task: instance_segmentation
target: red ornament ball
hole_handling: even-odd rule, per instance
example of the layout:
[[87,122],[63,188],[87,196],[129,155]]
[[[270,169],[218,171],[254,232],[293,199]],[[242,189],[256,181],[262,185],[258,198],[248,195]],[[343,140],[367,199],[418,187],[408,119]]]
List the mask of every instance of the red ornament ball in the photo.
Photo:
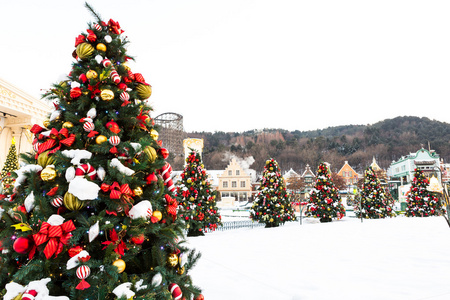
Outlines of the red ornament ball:
[[140,234],[140,235],[132,237],[130,238],[131,242],[137,245],[139,245],[143,244],[144,240],[145,240],[145,236],[142,234]]
[[27,237],[20,237],[18,238],[17,238],[13,245],[13,248],[17,253],[22,254],[28,253],[32,245],[32,244],[31,240]]
[[175,283],[171,283],[169,286],[169,291],[171,292],[173,299],[174,300],[180,300],[182,297],[182,292],[179,286]]
[[201,294],[197,295],[194,299],[195,300],[204,300],[204,296]]

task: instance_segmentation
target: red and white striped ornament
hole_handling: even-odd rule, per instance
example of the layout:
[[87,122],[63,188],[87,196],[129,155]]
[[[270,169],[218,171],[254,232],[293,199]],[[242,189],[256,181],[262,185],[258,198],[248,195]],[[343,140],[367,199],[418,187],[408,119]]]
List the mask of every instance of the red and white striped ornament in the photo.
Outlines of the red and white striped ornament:
[[121,79],[118,73],[115,69],[113,69],[110,74],[110,76],[114,83],[118,84],[119,82],[120,84]]
[[110,67],[111,65],[111,61],[108,59],[104,59],[102,62],[103,67],[107,68],[105,67]]
[[125,102],[129,100],[130,98],[129,94],[128,93],[124,91],[124,92],[121,93],[119,97],[120,99],[121,100]]
[[171,165],[167,162],[166,163],[159,171],[164,181],[164,185],[166,185],[169,191],[173,192],[175,190],[175,186],[171,178],[172,169]]
[[98,24],[94,24],[94,29],[98,31],[102,31],[102,27]]
[[57,196],[51,200],[51,205],[58,208],[58,207],[62,206],[63,202],[63,197],[61,196]]
[[90,121],[86,121],[83,125],[83,128],[86,132],[90,132],[95,129],[95,127],[94,123]]
[[37,295],[38,294],[36,290],[28,290],[23,294],[21,299],[24,300],[34,300]]
[[76,271],[76,275],[81,281],[76,287],[76,289],[82,290],[86,289],[90,287],[90,284],[84,280],[90,275],[90,271],[91,272],[89,267],[85,265],[81,265],[83,266],[79,266]]
[[179,286],[175,283],[171,283],[170,285],[169,283],[169,290],[172,295],[173,300],[180,300],[182,297],[182,292]]
[[120,137],[118,136],[111,136],[108,140],[111,145],[113,146],[117,146],[120,142]]
[[37,142],[33,144],[33,149],[34,151],[38,152],[39,146],[43,143]]
[[93,180],[96,178],[97,172],[94,167],[88,163],[86,164],[79,164],[75,170],[75,176],[85,176],[85,175],[89,176],[89,178]]
[[76,271],[76,276],[80,279],[86,279],[90,274],[90,268],[88,266],[84,265],[80,266],[79,266]]

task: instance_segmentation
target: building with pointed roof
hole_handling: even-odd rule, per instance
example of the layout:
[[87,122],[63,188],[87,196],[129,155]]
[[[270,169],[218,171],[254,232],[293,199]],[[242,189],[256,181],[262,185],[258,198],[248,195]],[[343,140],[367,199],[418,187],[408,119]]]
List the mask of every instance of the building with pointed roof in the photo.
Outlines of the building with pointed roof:
[[346,160],[343,166],[339,171],[337,174],[343,178],[347,186],[349,186],[356,185],[358,181],[359,177],[357,173],[348,163]]

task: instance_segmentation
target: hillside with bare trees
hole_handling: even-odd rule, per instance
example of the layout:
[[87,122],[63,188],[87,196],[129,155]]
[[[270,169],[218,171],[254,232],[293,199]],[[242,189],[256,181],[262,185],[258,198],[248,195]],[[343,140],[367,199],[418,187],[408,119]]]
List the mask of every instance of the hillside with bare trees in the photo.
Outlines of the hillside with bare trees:
[[[430,147],[435,150],[446,162],[450,157],[450,124],[425,118],[413,117],[398,117],[393,119],[389,119],[370,125],[346,125],[311,131],[289,131],[281,129],[270,129],[246,131],[241,133],[231,132],[195,132],[187,133],[188,138],[204,138],[204,155],[203,160],[208,169],[224,169],[228,163],[229,154],[233,154],[241,158],[252,156],[255,161],[250,168],[257,170],[262,170],[265,162],[270,157],[277,160],[282,170],[294,169],[296,171],[303,171],[307,163],[314,168],[322,161],[330,162],[333,173],[337,172],[347,160],[357,172],[361,172],[371,163],[374,156],[381,168],[387,168],[392,161],[417,150]],[[182,167],[174,165],[175,170]]]

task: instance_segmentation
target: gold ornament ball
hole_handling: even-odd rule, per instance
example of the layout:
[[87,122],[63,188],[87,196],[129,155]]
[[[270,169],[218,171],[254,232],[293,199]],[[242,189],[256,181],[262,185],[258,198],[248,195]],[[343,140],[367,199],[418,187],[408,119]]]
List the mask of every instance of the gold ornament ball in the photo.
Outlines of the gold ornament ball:
[[79,200],[77,197],[72,194],[68,192],[66,192],[64,196],[63,202],[65,207],[70,210],[75,211],[80,210],[84,205],[83,201]]
[[93,53],[94,52],[94,48],[91,44],[87,43],[82,43],[77,46],[76,51],[77,56],[82,60],[89,58]]
[[157,156],[157,152],[156,151],[153,147],[149,146],[147,146],[144,150],[144,152],[147,156],[149,161],[152,163],[156,160]]
[[40,176],[43,181],[50,181],[56,178],[57,174],[55,169],[53,165],[49,165],[45,167],[43,171],[42,169]]
[[100,94],[101,99],[105,101],[109,101],[113,99],[114,99],[114,94],[111,90],[107,89],[103,89]]
[[126,266],[125,262],[121,259],[118,259],[116,260],[111,264],[117,267],[118,269],[118,273],[122,273],[125,270]]
[[162,213],[160,211],[156,210],[153,212],[153,217],[155,217],[159,220],[157,221],[161,221],[162,217]]
[[66,122],[64,122],[62,126],[63,128],[67,128],[68,129],[73,127],[73,123],[68,121]]
[[140,100],[144,100],[148,99],[151,95],[152,93],[152,89],[150,85],[140,84],[138,84],[138,85],[136,88],[137,93]]
[[174,253],[172,253],[168,255],[167,260],[168,264],[172,267],[175,267],[178,263],[178,256]]
[[177,274],[180,275],[184,274],[185,270],[185,267],[183,266],[182,268],[178,267],[177,270]]
[[54,157],[52,156],[48,156],[48,154],[50,150],[48,150],[40,154],[39,155],[37,161],[40,166],[44,168],[48,165],[50,165],[54,164]]
[[97,50],[100,51],[106,52],[106,48],[107,49],[105,44],[101,43],[98,43],[96,47]]
[[43,126],[47,128],[48,128],[48,127],[50,124],[50,120],[46,119],[48,120],[44,120],[43,122]]
[[86,77],[89,79],[94,79],[98,77],[98,76],[97,72],[93,70],[90,70],[86,72]]
[[96,137],[96,142],[97,144],[101,144],[107,141],[107,137],[103,135],[100,135]]
[[138,187],[133,190],[133,191],[135,195],[136,196],[140,197],[141,195],[142,197],[143,191],[141,187]]
[[156,141],[158,140],[159,134],[156,130],[152,129],[150,132],[151,137]]

